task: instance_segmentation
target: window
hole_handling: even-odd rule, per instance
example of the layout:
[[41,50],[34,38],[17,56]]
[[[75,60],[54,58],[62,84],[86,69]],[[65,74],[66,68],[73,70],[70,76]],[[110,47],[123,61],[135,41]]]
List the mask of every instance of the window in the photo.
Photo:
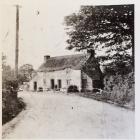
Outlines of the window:
[[46,84],[46,79],[43,79],[43,82],[45,86]]
[[70,79],[69,79],[67,80],[66,81],[67,85],[70,85]]

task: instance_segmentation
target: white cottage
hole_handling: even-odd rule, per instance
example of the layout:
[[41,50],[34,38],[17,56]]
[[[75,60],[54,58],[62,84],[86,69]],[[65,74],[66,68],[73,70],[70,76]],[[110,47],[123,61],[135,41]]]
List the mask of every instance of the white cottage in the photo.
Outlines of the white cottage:
[[51,57],[47,55],[48,56],[44,56],[44,62],[39,68],[36,75],[33,78],[30,82],[30,90],[35,91],[39,90],[41,87],[44,91],[47,90],[67,90],[69,86],[73,85],[77,86],[77,87],[79,91],[84,90],[92,90],[94,86],[95,87],[99,88],[101,87],[102,75],[101,71],[97,62],[94,57],[94,52],[92,51],[88,52],[90,53],[84,54],[69,55],[63,56]]

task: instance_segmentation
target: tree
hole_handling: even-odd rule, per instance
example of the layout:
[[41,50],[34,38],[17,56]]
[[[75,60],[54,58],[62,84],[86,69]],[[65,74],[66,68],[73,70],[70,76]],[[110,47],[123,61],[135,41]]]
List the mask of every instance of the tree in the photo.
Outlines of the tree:
[[6,55],[2,54],[2,89],[5,89],[10,90],[11,86],[12,87],[15,89],[17,89],[18,85],[18,83],[16,79],[15,78],[14,71],[10,66],[6,64],[6,59],[7,59]]
[[12,80],[13,79],[14,81],[14,71],[10,66],[6,64],[6,59],[7,59],[6,55],[2,54],[2,79],[3,81],[8,80]]
[[29,82],[32,77],[32,73],[34,72],[33,66],[29,64],[26,64],[22,65],[19,69],[19,73],[18,78],[20,83],[27,82]]
[[[91,49],[95,50],[96,54],[96,56],[101,64],[105,62],[109,62],[111,67],[112,66],[113,66],[117,67],[121,65],[121,67],[128,65],[132,65],[134,68],[134,5],[111,5],[109,6],[81,6],[81,7],[78,13],[74,13],[70,15],[65,17],[65,23],[68,36],[69,37],[67,41],[68,45],[67,49],[70,49],[68,50],[74,49],[78,51]],[[105,52],[101,55],[98,55],[100,51]]]

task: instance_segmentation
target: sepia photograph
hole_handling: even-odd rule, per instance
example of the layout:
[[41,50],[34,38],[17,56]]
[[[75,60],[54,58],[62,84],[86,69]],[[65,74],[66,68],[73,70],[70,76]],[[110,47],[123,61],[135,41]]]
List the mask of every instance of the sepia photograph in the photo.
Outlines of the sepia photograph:
[[2,139],[65,139],[69,138],[74,139],[135,139],[135,21],[135,4],[129,3],[111,4],[113,3],[101,4],[90,4],[72,0],[48,0],[36,1],[32,0],[26,1],[22,0],[19,2],[6,2],[0,5],[2,13],[2,26],[1,35],[2,49],[1,53],[2,71]]

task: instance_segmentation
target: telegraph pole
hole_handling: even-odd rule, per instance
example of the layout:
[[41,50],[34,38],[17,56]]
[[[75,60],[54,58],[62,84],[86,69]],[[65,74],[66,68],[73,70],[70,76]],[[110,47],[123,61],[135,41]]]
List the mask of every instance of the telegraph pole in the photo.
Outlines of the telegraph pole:
[[15,5],[16,7],[16,42],[15,55],[15,75],[16,81],[18,78],[18,66],[19,52],[19,8],[20,6],[19,5]]

